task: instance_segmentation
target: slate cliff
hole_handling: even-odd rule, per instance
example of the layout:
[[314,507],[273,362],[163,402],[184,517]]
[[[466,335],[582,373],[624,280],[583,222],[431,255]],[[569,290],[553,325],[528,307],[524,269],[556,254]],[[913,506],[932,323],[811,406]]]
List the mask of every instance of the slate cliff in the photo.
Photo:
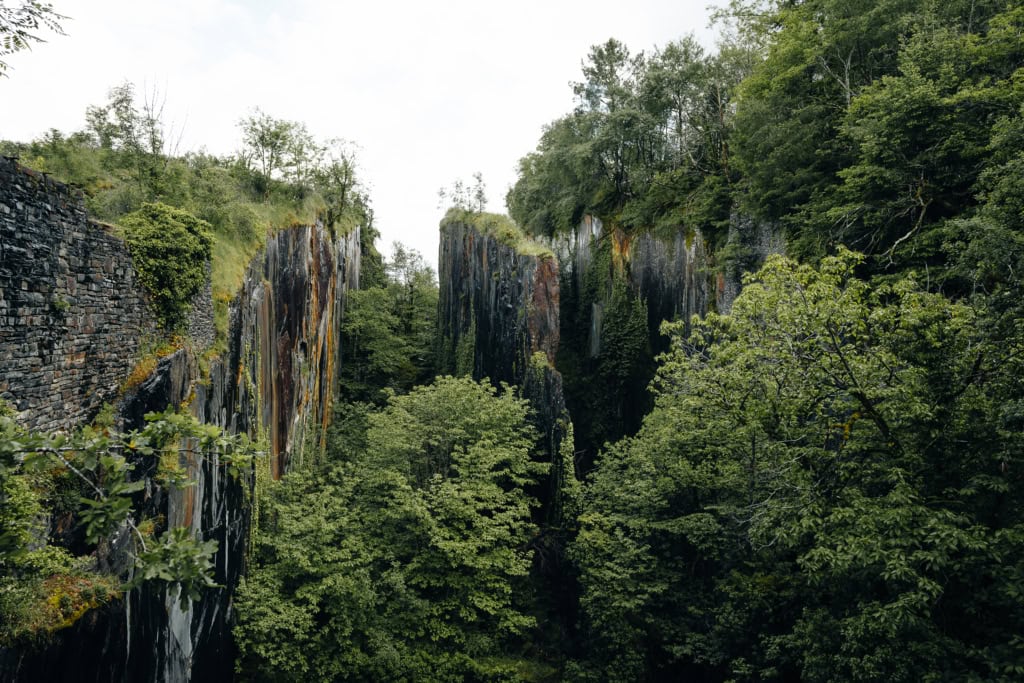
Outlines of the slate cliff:
[[476,379],[489,378],[492,382],[516,385],[533,408],[535,424],[542,436],[542,446],[553,463],[550,480],[540,495],[548,521],[557,522],[560,517],[565,486],[574,484],[571,425],[564,401],[561,376],[554,365],[559,345],[559,310],[560,296],[558,263],[551,253],[524,243],[500,217],[485,215],[450,215],[441,225],[439,256],[439,360],[441,372],[472,375]]
[[[439,259],[440,307],[438,357],[443,371],[521,385],[538,414],[538,426],[550,436],[549,452],[562,469],[554,472],[553,497],[575,465],[587,469],[599,448],[636,431],[652,404],[648,388],[655,371],[655,357],[667,347],[660,330],[663,320],[689,320],[712,309],[727,313],[739,289],[743,271],[755,269],[768,253],[782,251],[782,238],[768,226],[734,216],[726,241],[733,256],[727,260],[716,254],[698,229],[629,234],[604,224],[598,217],[586,216],[571,233],[540,241],[527,240],[506,218],[454,211],[442,222]],[[559,454],[562,436],[570,428],[574,431],[575,464]]]
[[[157,333],[123,243],[105,226],[89,220],[76,193],[7,159],[0,162],[0,360],[4,368],[0,396],[15,405],[21,422],[36,428],[71,428],[91,418],[103,402],[114,402],[145,341]],[[285,229],[269,237],[264,250],[253,259],[230,309],[228,352],[210,363],[208,376],[200,378],[197,342],[161,360],[154,372],[119,401],[124,427],[137,427],[146,412],[184,404],[203,421],[266,440],[270,459],[257,465],[269,476],[279,476],[292,464],[322,445],[341,358],[337,337],[347,289],[358,286],[359,230],[340,237],[318,225]],[[218,540],[215,581],[222,586],[182,609],[173,595],[145,586],[55,634],[54,643],[43,652],[0,651],[0,680],[109,681],[198,681],[231,679],[235,655],[230,636],[231,596],[244,568],[254,476],[231,479],[212,461],[183,461],[196,486],[168,492],[151,485],[138,505],[172,525],[187,526],[200,538]],[[209,340],[209,289],[193,306],[191,338]]]
[[544,241],[556,255],[559,263],[561,298],[560,317],[562,346],[556,363],[564,375],[567,404],[576,421],[576,445],[585,468],[601,445],[635,432],[651,406],[647,388],[655,369],[655,357],[667,347],[660,330],[663,320],[687,320],[714,310],[727,313],[739,289],[743,271],[755,269],[768,253],[782,251],[781,237],[768,226],[734,216],[726,241],[735,257],[724,259],[711,246],[699,230],[681,227],[673,231],[628,233],[605,224],[597,217],[585,216],[575,230]]

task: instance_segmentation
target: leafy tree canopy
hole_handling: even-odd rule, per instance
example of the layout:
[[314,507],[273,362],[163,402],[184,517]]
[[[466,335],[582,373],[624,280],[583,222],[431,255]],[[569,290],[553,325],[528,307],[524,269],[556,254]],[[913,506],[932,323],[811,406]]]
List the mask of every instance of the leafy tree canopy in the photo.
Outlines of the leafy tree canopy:
[[[163,528],[164,520],[143,517],[139,497],[149,475],[154,483],[168,487],[186,487],[194,484],[181,463],[211,458],[233,478],[251,470],[256,451],[246,438],[223,434],[218,428],[199,424],[193,417],[170,413],[148,415],[145,429],[123,434],[108,429],[86,428],[70,434],[46,434],[23,429],[7,414],[0,414],[0,646],[42,641],[51,632],[71,625],[89,610],[121,597],[122,592],[145,583],[160,585],[184,604],[201,598],[205,590],[215,586],[212,558],[217,542],[196,536],[187,528]],[[124,553],[135,568],[132,581],[105,567],[122,565]]]
[[986,341],[975,309],[923,291],[914,278],[875,287],[853,275],[862,257],[845,250],[816,269],[776,257],[749,279],[730,316],[709,315],[685,338],[680,324],[666,326],[674,340],[656,379],[657,403],[638,435],[609,449],[589,485],[575,552],[579,565],[594,662],[620,680],[690,675],[741,680],[796,676],[803,680],[907,680],[1015,676],[1024,663],[1014,639],[1024,617],[1015,598],[1023,565],[1018,436],[1014,430],[1023,337]]
[[[44,3],[31,0],[23,0],[18,6],[9,6],[5,3],[0,5],[0,58],[24,50],[31,49],[32,43],[45,42],[36,32],[40,29],[46,29],[64,36],[61,23],[66,17],[57,13],[50,3]],[[8,64],[0,59],[0,77],[6,76]]]
[[501,680],[505,667],[494,657],[534,624],[523,611],[521,590],[531,561],[525,543],[535,531],[529,516],[533,502],[523,491],[541,469],[528,458],[533,436],[526,422],[526,405],[509,391],[499,394],[489,384],[447,377],[390,399],[383,410],[364,418],[363,448],[349,454],[328,473],[289,473],[264,509],[253,568],[238,599],[240,622],[235,632],[242,652],[241,671],[260,680],[359,679]]
[[201,290],[206,280],[213,240],[209,224],[184,211],[162,204],[144,204],[141,209],[123,217],[121,223],[126,241],[141,282],[152,299],[153,306],[163,327],[170,331],[176,330],[183,325],[193,297]]

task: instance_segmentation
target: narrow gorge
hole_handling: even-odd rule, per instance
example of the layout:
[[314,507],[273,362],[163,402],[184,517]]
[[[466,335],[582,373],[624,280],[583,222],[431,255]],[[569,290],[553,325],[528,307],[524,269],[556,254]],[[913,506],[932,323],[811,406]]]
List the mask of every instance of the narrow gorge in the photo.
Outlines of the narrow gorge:
[[[2,320],[0,355],[7,367],[0,388],[24,425],[45,430],[75,429],[111,406],[118,429],[141,429],[146,414],[181,406],[202,422],[264,441],[266,456],[241,478],[230,478],[216,460],[180,458],[194,486],[166,490],[151,480],[134,502],[146,514],[218,544],[213,560],[216,589],[206,590],[201,600],[180,603],[176,594],[144,584],[56,632],[45,650],[3,650],[3,680],[219,680],[232,675],[236,655],[230,635],[234,590],[245,571],[253,503],[261,476],[277,479],[305,458],[315,462],[322,454],[343,364],[341,334],[347,292],[359,288],[360,246],[358,229],[337,236],[321,224],[277,230],[247,268],[239,291],[230,302],[224,352],[212,356],[207,350],[216,341],[210,281],[191,301],[186,333],[169,348],[155,353],[161,334],[126,248],[113,227],[91,220],[74,191],[11,160],[3,161]],[[590,217],[568,236],[547,241],[527,239],[503,217],[455,211],[441,225],[437,348],[438,371],[515,386],[527,401],[540,439],[534,457],[550,466],[538,489],[541,522],[549,528],[567,524],[579,488],[577,467],[592,465],[592,453],[576,448],[570,406],[574,396],[585,412],[588,374],[600,373],[600,360],[613,352],[616,364],[651,366],[662,320],[681,319],[729,304],[699,234],[680,229],[670,240],[644,234],[632,239]],[[630,421],[645,380],[634,378],[634,391],[608,392],[619,436],[635,429]],[[622,311],[644,310],[639,339],[622,339]],[[128,569],[115,545],[102,562]],[[567,386],[559,367],[563,362],[574,369],[576,385]]]
[[[604,14],[623,32],[646,8],[612,12],[593,5],[515,24],[516,13],[429,6],[408,38],[388,7],[375,35],[355,14],[310,2],[273,14],[274,35],[258,33],[263,7],[174,14],[175,64],[197,64],[259,102],[224,135],[222,88],[187,91],[186,103],[203,102],[205,146],[179,153],[156,90],[124,82],[85,110],[79,131],[10,130],[33,139],[0,140],[0,683],[410,681],[507,683],[1009,681],[1024,680],[1024,208],[1024,6],[1014,3],[805,0],[722,3],[712,14],[718,42],[696,32],[636,53],[614,37],[589,47],[563,113],[545,124],[534,120],[562,47]],[[15,14],[0,0],[0,88],[7,88],[5,58],[68,20],[46,3],[26,2]],[[425,188],[478,155],[508,214],[492,213],[483,171],[443,186],[432,209]],[[30,97],[12,98],[8,122],[31,110],[47,121],[64,120]],[[289,39],[321,26],[346,37],[317,41],[313,59]],[[535,147],[498,160],[524,126],[540,132]],[[217,37],[217,56],[193,60],[191,36]],[[269,104],[302,112],[311,125],[267,114]],[[443,67],[428,58],[456,46]]]

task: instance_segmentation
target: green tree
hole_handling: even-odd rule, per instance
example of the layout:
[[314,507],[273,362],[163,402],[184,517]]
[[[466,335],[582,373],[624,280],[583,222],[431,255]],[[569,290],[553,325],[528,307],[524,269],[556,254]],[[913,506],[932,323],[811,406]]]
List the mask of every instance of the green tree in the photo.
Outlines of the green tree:
[[524,491],[541,469],[528,456],[533,437],[526,422],[527,405],[508,391],[499,395],[489,384],[441,377],[433,384],[390,399],[385,410],[367,416],[366,451],[322,474],[288,474],[263,511],[254,567],[240,593],[238,637],[243,672],[260,680],[365,679],[494,680],[501,668],[491,657],[534,623],[522,610],[521,593],[531,560],[525,544],[534,530],[529,518],[532,501]]
[[928,16],[901,47],[898,57],[899,73],[882,77],[862,89],[849,105],[841,133],[853,143],[854,157],[838,174],[842,182],[825,206],[815,206],[824,228],[832,230],[833,238],[880,255],[883,265],[897,261],[905,266],[923,261],[942,267],[935,234],[949,218],[968,215],[977,204],[978,181],[991,161],[992,139],[998,122],[1017,115],[1024,100],[1013,82],[1024,49],[1014,37],[1024,25],[1024,12],[1019,7],[993,16],[970,32]]
[[597,667],[622,680],[689,675],[742,680],[797,676],[806,680],[908,680],[963,678],[1013,678],[1024,664],[1016,638],[1024,613],[1016,600],[1024,559],[1017,544],[1023,529],[1018,502],[1022,492],[1010,475],[1019,462],[1013,428],[1020,391],[1010,379],[1019,371],[1020,336],[994,340],[978,329],[978,310],[923,291],[912,278],[874,287],[852,275],[862,258],[845,251],[815,269],[775,257],[748,281],[730,316],[709,315],[684,342],[682,324],[667,326],[676,339],[658,374],[656,407],[637,436],[610,449],[588,485],[575,554],[580,566],[584,608]]
[[367,214],[366,198],[359,185],[356,172],[357,167],[355,153],[351,144],[341,139],[332,139],[326,143],[319,158],[312,171],[313,183],[323,198],[327,206],[324,221],[330,227],[342,222],[345,216],[352,217],[357,223],[364,224],[373,220]]
[[692,35],[681,40],[672,42],[652,55],[642,81],[642,96],[649,102],[648,106],[662,116],[669,149],[675,164],[689,163],[695,166],[700,165],[702,153],[699,138],[702,126],[698,111],[705,103],[702,85],[705,78],[705,57],[704,50]]
[[[23,0],[18,6],[8,6],[0,3],[0,58],[24,50],[31,49],[32,43],[45,42],[36,32],[42,27],[60,35],[65,35],[60,22],[68,18],[57,13],[49,3],[43,3],[32,0]],[[0,77],[6,76],[8,64],[0,59]]]
[[268,193],[270,181],[284,179],[299,183],[305,182],[322,152],[303,123],[274,118],[257,108],[248,116],[241,119],[238,124],[242,134],[244,146],[239,155],[245,167],[254,167],[264,184],[264,194]]
[[432,377],[435,371],[434,342],[437,315],[438,287],[433,271],[420,254],[396,242],[392,248],[392,258],[384,262],[385,282],[349,293],[342,325],[342,342],[347,353],[342,372],[342,391],[346,400],[382,403],[388,390],[403,393]]
[[108,170],[118,174],[125,173],[134,183],[135,196],[122,200],[126,211],[136,209],[142,201],[178,201],[182,183],[180,165],[173,162],[177,144],[173,139],[173,131],[169,131],[165,125],[163,111],[167,99],[154,89],[143,94],[140,102],[133,84],[125,82],[109,91],[107,104],[100,106],[89,106],[86,111],[86,131],[94,137],[99,146],[104,164]]
[[[169,595],[177,595],[183,604],[200,598],[204,590],[214,586],[212,557],[217,547],[217,541],[198,538],[185,528],[162,529],[162,520],[143,517],[137,506],[139,493],[148,485],[143,472],[153,472],[149,486],[185,487],[193,484],[179,465],[179,457],[194,461],[210,458],[234,478],[251,470],[255,450],[245,437],[227,436],[216,427],[199,424],[193,417],[169,413],[148,415],[146,428],[126,434],[88,427],[69,434],[46,434],[23,429],[10,417],[0,413],[0,645],[41,641],[54,631],[70,626],[87,612],[119,597],[126,590],[147,582],[163,584]],[[96,568],[120,563],[116,553],[125,553],[136,569],[131,581]],[[48,518],[61,519],[68,527],[82,526],[83,538],[75,543],[62,542]]]
[[207,277],[207,264],[211,256],[212,240],[209,224],[184,211],[162,204],[144,204],[140,210],[125,216],[120,221],[130,253],[142,284],[150,295],[159,321],[166,330],[175,331],[183,325],[193,297],[202,289]]
[[519,160],[517,181],[507,193],[506,202],[510,214],[528,235],[551,235],[568,232],[574,228],[591,205],[591,198],[597,194],[597,180],[593,171],[588,134],[581,125],[578,117],[570,115],[546,125],[537,150]]
[[716,55],[707,55],[691,36],[654,51],[651,56],[633,55],[616,39],[592,48],[583,66],[584,81],[572,84],[577,101],[576,110],[546,127],[536,151],[520,160],[517,181],[505,197],[511,216],[531,235],[571,231],[586,212],[600,216],[606,223],[632,231],[664,228],[676,231],[683,222],[725,236],[732,202],[732,185],[737,179],[730,148],[737,85],[752,70],[756,48],[733,39],[724,42]]
[[1013,56],[1021,48],[1000,25],[1017,23],[1016,10],[995,2],[922,3],[905,0],[812,1],[799,3],[769,2],[750,21],[757,26],[773,25],[765,58],[741,86],[732,144],[745,184],[744,211],[778,222],[788,230],[791,253],[818,257],[842,243],[870,254],[884,254],[880,267],[892,267],[895,247],[911,258],[900,267],[920,266],[938,251],[932,229],[951,216],[972,208],[973,183],[983,165],[992,122],[1016,97],[1008,84],[1016,68]]
[[472,185],[460,179],[456,179],[447,187],[440,188],[438,192],[439,208],[449,209],[454,208],[464,211],[481,213],[485,211],[487,202],[486,191],[486,185],[483,179],[482,173],[478,171],[472,175],[473,181]]

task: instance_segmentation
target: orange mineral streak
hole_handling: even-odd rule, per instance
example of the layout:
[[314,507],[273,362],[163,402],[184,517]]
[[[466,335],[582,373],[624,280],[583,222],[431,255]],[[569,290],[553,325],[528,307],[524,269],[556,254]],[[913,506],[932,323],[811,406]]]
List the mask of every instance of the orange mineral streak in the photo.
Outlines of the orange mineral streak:
[[[346,245],[332,242],[322,228],[302,227],[278,236],[273,258],[269,257],[263,301],[265,308],[261,313],[260,346],[265,426],[269,432],[272,477],[277,480],[288,470],[291,451],[303,437],[301,430],[304,426],[319,430],[320,434],[310,435],[322,448],[326,443],[326,430],[330,417],[329,406],[335,392],[338,353],[336,329],[340,324],[344,283],[339,275]],[[357,235],[341,239],[358,239]]]
[[630,252],[632,241],[632,237],[624,232],[620,228],[616,227],[611,233],[612,243],[612,258],[613,264],[616,274],[621,276],[625,274],[630,261]]
[[272,342],[272,334],[274,319],[271,303],[273,299],[273,289],[269,281],[262,282],[263,295],[260,304],[259,319],[265,323],[260,325],[259,344],[259,353],[260,373],[262,380],[260,384],[260,400],[266,420],[264,425],[268,431],[270,454],[271,475],[275,480],[281,477],[281,456],[280,439],[278,427],[280,406],[277,400],[279,377],[275,370],[277,366],[276,347]]
[[531,345],[531,354],[542,350],[547,357],[548,362],[553,368],[559,345],[559,306],[560,296],[558,263],[554,258],[544,258],[539,260],[533,278],[531,305],[529,309],[529,329]]
[[[190,486],[185,488],[182,492],[181,508],[183,513],[183,517],[181,521],[181,526],[192,527],[193,523],[193,519],[196,490],[194,486]],[[190,478],[195,478],[195,474],[191,474],[192,468],[190,464]]]

